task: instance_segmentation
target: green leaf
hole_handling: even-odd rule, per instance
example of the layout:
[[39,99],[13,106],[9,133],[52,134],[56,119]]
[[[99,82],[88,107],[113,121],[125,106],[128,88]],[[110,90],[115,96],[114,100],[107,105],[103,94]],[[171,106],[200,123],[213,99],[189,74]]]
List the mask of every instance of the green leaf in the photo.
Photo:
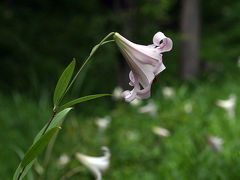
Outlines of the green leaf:
[[[50,129],[57,126],[66,116],[70,111],[71,110],[73,109],[71,108],[67,108],[63,110],[58,113],[57,114],[53,119],[51,123],[48,128],[47,133],[49,130]],[[36,136],[35,135],[34,142],[35,142],[41,137],[42,133],[47,125],[47,123],[39,132]]]
[[59,128],[60,127],[54,127],[48,131],[35,142],[29,149],[23,158],[21,162],[16,170],[14,174],[13,180],[17,180],[18,177],[20,172],[21,172],[23,167],[25,167],[19,180],[23,179],[31,168],[34,163],[36,158],[43,150],[49,142],[53,136]]
[[[33,165],[35,161],[34,159],[33,161],[26,166],[19,180],[22,180],[27,174]],[[17,180],[18,176],[22,169],[21,165],[20,163],[14,174],[13,180]]]
[[[31,163],[26,167],[22,175],[23,177],[19,178],[21,179],[27,174],[28,176],[28,180],[32,180],[34,179],[33,177],[33,173],[31,173],[33,172],[28,170],[30,170],[30,169],[32,165],[29,165],[35,163],[34,162],[33,160],[33,163]],[[21,160],[24,156],[24,153],[20,148],[16,146],[14,146],[10,147],[14,150]],[[12,179],[17,179],[17,177],[20,172],[22,168],[21,169],[20,163],[16,171],[15,170],[14,178]],[[29,172],[29,173],[27,172],[29,171]]]
[[86,101],[94,99],[105,96],[109,96],[112,94],[97,94],[95,95],[90,95],[79,98],[71,101],[59,107],[59,110],[62,110],[76,104]]
[[[57,114],[53,119],[47,131],[45,132],[47,132],[52,128],[57,126],[59,122],[60,123],[63,120],[70,111],[73,108],[67,108],[58,113]],[[20,179],[22,179],[28,172],[31,168],[35,161],[35,158],[33,161],[26,166],[24,171]],[[34,139],[34,143],[39,140],[41,136],[43,131],[45,128],[47,124],[39,131],[39,132]],[[22,168],[21,167],[21,163],[20,163],[17,169],[14,174],[14,178],[12,179],[17,180],[17,177],[20,172]]]
[[18,156],[21,160],[22,159],[24,155],[24,152],[22,151],[23,150],[18,147],[19,146],[13,145],[11,145],[11,149],[14,150],[14,151]]
[[48,131],[38,140],[32,145],[26,153],[21,162],[21,167],[25,167],[26,166],[32,161],[42,152],[45,147],[49,142],[53,136],[56,132],[56,131],[60,129],[59,127],[55,127],[53,128]]
[[58,81],[54,92],[53,103],[54,103],[54,107],[58,106],[66,90],[71,79],[72,75],[73,74],[76,62],[75,59],[67,66],[67,67],[62,74]]

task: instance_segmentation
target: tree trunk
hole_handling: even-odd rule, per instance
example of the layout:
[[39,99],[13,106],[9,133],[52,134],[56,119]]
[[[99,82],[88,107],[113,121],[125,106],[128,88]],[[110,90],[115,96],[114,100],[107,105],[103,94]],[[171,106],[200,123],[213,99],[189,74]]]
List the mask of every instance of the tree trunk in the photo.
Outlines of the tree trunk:
[[191,79],[197,76],[199,71],[199,40],[200,18],[200,0],[182,0],[181,21],[181,34],[182,36],[180,52],[180,67],[181,65],[180,74],[181,78],[185,80]]

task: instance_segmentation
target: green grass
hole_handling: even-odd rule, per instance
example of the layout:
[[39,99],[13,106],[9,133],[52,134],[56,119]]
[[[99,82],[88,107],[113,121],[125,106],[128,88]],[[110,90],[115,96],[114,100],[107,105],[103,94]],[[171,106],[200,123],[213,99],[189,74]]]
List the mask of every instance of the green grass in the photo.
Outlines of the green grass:
[[[239,113],[240,115],[239,102],[236,106],[236,114],[235,118],[228,118],[227,113],[215,105],[216,99],[226,99],[230,93],[235,93],[239,98],[240,94],[240,88],[236,82],[238,78],[225,77],[224,79],[218,80],[214,77],[208,81],[201,81],[172,85],[176,92],[175,98],[171,99],[164,98],[162,94],[162,87],[155,89],[151,99],[157,104],[157,116],[153,117],[147,114],[138,114],[138,107],[134,107],[124,102],[110,102],[112,108],[109,108],[109,99],[100,99],[95,101],[87,102],[75,108],[65,120],[54,147],[53,151],[47,171],[45,179],[58,179],[76,166],[82,166],[74,158],[73,153],[79,152],[94,156],[98,156],[102,155],[101,146],[108,146],[112,154],[110,167],[107,171],[103,173],[103,179],[108,180],[115,180],[126,179],[137,180],[180,179],[239,179],[240,159],[240,130]],[[10,180],[19,162],[19,158],[13,150],[12,145],[17,146],[25,152],[36,134],[46,122],[50,116],[51,106],[49,105],[50,99],[44,94],[37,102],[15,93],[13,97],[6,97],[0,95],[1,142],[0,147],[1,152],[0,156],[2,161],[0,166],[1,176]],[[206,135],[218,136],[224,139],[223,148],[221,152],[216,152],[210,148],[206,140]],[[104,116],[106,115],[111,116],[112,120],[107,130],[103,133],[99,132],[94,120],[99,116]],[[161,126],[168,129],[171,133],[171,137],[161,138],[152,133],[152,126]],[[89,180],[94,178],[86,168],[83,166],[81,171],[68,179],[74,179]],[[68,154],[71,158],[71,162],[64,168],[57,165],[60,155],[64,153]],[[193,108],[191,113],[186,113],[183,106],[187,103],[191,103]],[[40,164],[42,163],[43,155],[39,159]],[[144,105],[148,102],[144,100]]]

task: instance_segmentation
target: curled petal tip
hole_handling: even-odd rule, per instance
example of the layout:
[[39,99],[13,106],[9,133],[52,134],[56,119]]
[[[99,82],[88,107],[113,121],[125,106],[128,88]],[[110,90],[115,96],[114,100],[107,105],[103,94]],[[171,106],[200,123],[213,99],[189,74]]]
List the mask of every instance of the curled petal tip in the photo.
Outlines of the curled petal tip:
[[160,32],[159,32],[155,34],[153,38],[153,43],[154,45],[159,47],[160,50],[161,48],[161,52],[171,51],[169,50],[171,50],[173,45],[172,40],[164,35],[164,33]]
[[135,93],[134,89],[131,91],[127,90],[122,93],[122,97],[124,98],[126,102],[130,102],[134,100],[136,97],[136,91]]

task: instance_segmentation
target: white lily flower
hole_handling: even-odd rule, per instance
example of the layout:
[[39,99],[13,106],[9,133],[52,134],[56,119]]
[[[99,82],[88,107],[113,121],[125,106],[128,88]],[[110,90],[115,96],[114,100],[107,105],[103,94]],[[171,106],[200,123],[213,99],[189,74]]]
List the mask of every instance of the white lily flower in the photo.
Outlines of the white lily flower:
[[113,91],[113,99],[117,101],[117,100],[121,100],[122,98],[123,89],[121,87],[117,86]]
[[102,131],[106,130],[109,125],[111,121],[111,117],[107,116],[103,118],[97,118],[95,121],[96,125],[97,125],[100,131]]
[[146,105],[144,106],[139,109],[139,113],[147,113],[153,116],[156,116],[157,112],[157,108],[154,102],[152,101],[151,101]]
[[108,148],[106,147],[102,147],[102,150],[104,150],[104,156],[100,157],[93,157],[85,155],[80,153],[76,153],[76,158],[84,165],[95,175],[96,179],[97,180],[101,180],[102,178],[102,172],[106,170],[109,166],[110,162],[110,152]]
[[170,136],[170,132],[166,129],[159,126],[154,126],[152,129],[153,133],[154,133],[159,136],[163,137],[167,137]]
[[70,160],[68,155],[64,154],[62,154],[59,159],[59,165],[61,166],[65,166],[69,161]]
[[162,62],[162,53],[168,51],[172,50],[172,40],[166,37],[162,32],[159,32],[154,35],[153,40],[153,44],[148,46],[141,45],[133,43],[122,36],[118,33],[114,33],[114,38],[120,50],[127,62],[131,69],[129,75],[130,81],[129,85],[134,87],[132,91],[127,90],[122,93],[123,98],[128,102],[129,102],[137,98],[146,99],[150,97],[151,84],[155,78],[159,73],[165,69],[165,67]]
[[129,131],[127,132],[126,133],[126,138],[130,140],[131,141],[135,141],[139,140],[139,133],[135,131]]
[[222,150],[222,146],[223,142],[224,142],[222,138],[211,136],[207,136],[206,138],[211,148],[216,151],[220,152]]
[[192,111],[192,103],[191,102],[187,102],[184,106],[184,111],[187,113],[191,113]]
[[166,99],[170,99],[174,97],[175,96],[175,92],[173,88],[171,87],[163,87],[162,91],[163,95]]
[[237,62],[237,65],[240,69],[240,57],[239,55]]
[[138,106],[142,104],[142,100],[140,99],[134,99],[134,100],[130,102],[130,105],[134,106]]
[[231,94],[229,97],[229,99],[225,100],[217,100],[216,104],[220,107],[226,110],[228,114],[229,117],[234,117],[235,113],[235,108],[237,96],[235,94]]

